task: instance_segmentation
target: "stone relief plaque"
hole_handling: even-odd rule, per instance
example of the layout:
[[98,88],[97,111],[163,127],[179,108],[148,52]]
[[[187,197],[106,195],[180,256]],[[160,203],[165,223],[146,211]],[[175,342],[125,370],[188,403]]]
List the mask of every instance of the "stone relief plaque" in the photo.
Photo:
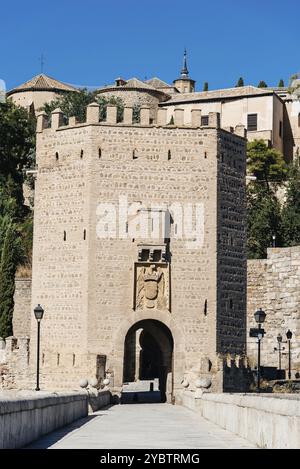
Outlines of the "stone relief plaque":
[[168,263],[154,263],[149,262],[145,263],[135,263],[135,284],[134,305],[134,309],[138,310],[141,309],[150,309],[166,310],[170,311],[169,290],[169,267]]

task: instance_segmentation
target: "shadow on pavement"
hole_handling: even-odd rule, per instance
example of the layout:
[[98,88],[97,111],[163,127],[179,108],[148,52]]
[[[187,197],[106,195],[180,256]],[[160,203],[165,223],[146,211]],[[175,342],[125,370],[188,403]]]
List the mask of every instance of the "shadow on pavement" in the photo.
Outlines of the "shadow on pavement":
[[104,407],[95,412],[95,414],[92,414],[85,417],[77,420],[63,427],[56,429],[49,433],[42,436],[38,439],[27,445],[22,449],[46,449],[50,447],[70,433],[74,431],[87,424],[95,418],[98,417],[105,417],[106,414],[101,414],[102,411],[106,411],[113,407],[113,403],[109,405]]

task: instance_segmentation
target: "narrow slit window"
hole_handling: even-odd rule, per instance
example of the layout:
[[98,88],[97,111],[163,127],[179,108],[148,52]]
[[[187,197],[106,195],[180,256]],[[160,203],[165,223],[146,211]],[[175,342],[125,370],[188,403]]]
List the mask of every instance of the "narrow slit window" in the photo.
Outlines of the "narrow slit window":
[[86,229],[84,229],[83,234],[83,239],[86,240]]
[[66,241],[66,231],[64,231],[63,236],[63,240]]
[[98,150],[98,155],[99,159],[100,159],[102,155],[102,151],[100,147]]
[[83,154],[84,154],[83,150],[81,150],[80,155],[81,160],[83,158]]
[[204,306],[204,315],[207,316],[207,299],[205,299]]
[[59,366],[60,362],[60,354],[57,354],[57,366]]
[[56,161],[60,160],[59,159],[59,154],[57,151],[55,154]]
[[171,160],[171,150],[168,150],[168,160]]

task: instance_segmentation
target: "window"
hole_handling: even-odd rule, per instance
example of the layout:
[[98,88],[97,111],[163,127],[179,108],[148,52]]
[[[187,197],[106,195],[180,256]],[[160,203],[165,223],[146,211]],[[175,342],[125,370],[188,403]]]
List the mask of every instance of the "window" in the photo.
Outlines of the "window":
[[59,153],[57,152],[55,153],[56,161],[60,160],[59,159]]
[[80,157],[81,158],[83,158],[83,152],[84,154],[83,150],[81,150]]
[[99,159],[100,159],[102,155],[102,151],[100,147],[98,150],[98,155]]
[[168,150],[168,160],[171,160],[171,150]]
[[209,122],[209,117],[207,115],[203,115],[202,117],[201,115],[201,126],[208,126]]
[[257,129],[257,114],[248,114],[247,119],[247,129],[250,131],[256,131]]
[[279,136],[282,137],[282,121],[279,121]]

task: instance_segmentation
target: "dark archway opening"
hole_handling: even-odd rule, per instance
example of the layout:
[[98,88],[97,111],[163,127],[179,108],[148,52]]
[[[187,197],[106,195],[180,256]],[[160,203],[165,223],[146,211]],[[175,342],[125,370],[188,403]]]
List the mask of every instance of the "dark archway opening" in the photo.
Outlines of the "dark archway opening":
[[122,401],[127,402],[131,401],[136,402],[151,402],[151,399],[156,402],[172,401],[173,393],[173,338],[171,332],[167,326],[161,322],[156,320],[149,319],[139,321],[132,326],[126,334],[124,346],[123,383]]

